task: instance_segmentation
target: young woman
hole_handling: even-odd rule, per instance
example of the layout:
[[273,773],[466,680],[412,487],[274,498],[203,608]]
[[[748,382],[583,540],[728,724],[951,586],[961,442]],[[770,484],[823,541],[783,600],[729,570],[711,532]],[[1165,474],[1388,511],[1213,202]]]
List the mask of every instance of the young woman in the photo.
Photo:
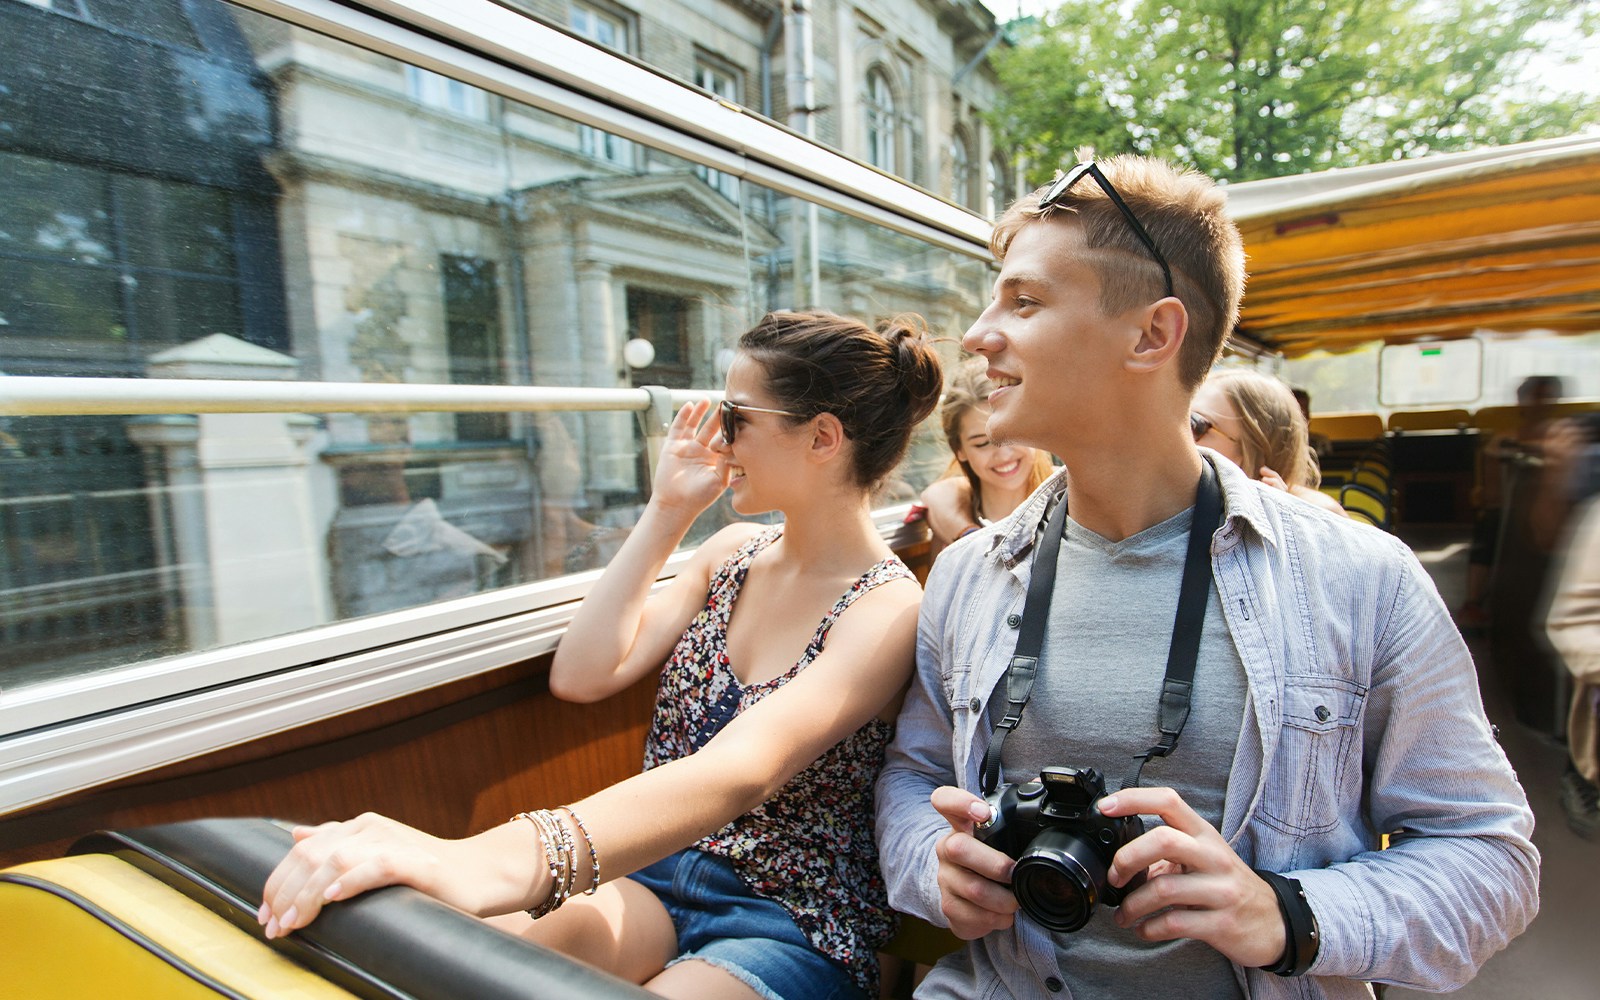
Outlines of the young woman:
[[[327,904],[387,884],[407,884],[517,932],[666,995],[697,1000],[876,996],[876,953],[892,928],[873,841],[871,791],[912,666],[919,587],[879,536],[870,516],[869,494],[902,458],[913,426],[933,410],[941,384],[939,361],[915,317],[873,328],[821,313],[772,313],[742,337],[721,405],[688,404],[674,417],[644,515],[575,615],[551,669],[550,690],[569,701],[598,701],[657,671],[661,676],[643,773],[563,808],[525,813],[474,837],[448,842],[375,815],[295,831],[296,845],[268,880],[260,916],[269,938],[303,927]],[[651,586],[697,516],[728,488],[739,513],[783,512],[781,527],[736,523],[710,538],[669,585],[652,595]]]
[[1342,506],[1316,488],[1321,483],[1309,447],[1307,422],[1289,387],[1278,379],[1247,370],[1228,370],[1211,374],[1196,392],[1191,407],[1191,427],[1196,443],[1211,448],[1243,469],[1247,475],[1322,508],[1346,516]]
[[932,537],[932,556],[936,556],[955,539],[1012,513],[1054,470],[1048,453],[1025,446],[992,440],[986,428],[990,411],[986,402],[992,386],[985,374],[987,361],[977,356],[962,363],[953,374],[940,406],[941,424],[954,457],[950,469],[923,492],[919,506],[926,513]]

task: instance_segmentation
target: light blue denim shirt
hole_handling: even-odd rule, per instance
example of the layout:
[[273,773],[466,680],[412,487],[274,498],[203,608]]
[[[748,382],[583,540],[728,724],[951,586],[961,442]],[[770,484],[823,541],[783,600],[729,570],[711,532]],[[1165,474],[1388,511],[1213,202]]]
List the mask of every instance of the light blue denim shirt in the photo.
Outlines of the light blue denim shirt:
[[[1321,930],[1320,950],[1306,977],[1292,979],[1234,966],[1242,987],[1254,998],[1367,997],[1369,980],[1436,992],[1457,988],[1534,918],[1538,907],[1539,854],[1530,841],[1534,816],[1483,711],[1472,659],[1432,583],[1413,554],[1397,538],[1251,481],[1229,462],[1202,450],[1221,473],[1226,515],[1211,544],[1216,594],[1247,674],[1246,722],[1228,780],[1221,833],[1247,864],[1300,878]],[[950,783],[978,793],[980,765],[993,731],[985,708],[1013,650],[1030,570],[1034,530],[1049,499],[1064,487],[1059,472],[1010,517],[961,540],[943,553],[929,576],[919,621],[917,677],[907,697],[877,792],[877,834],[892,906],[943,927],[934,846],[951,828],[928,802],[932,789]],[[1061,975],[1048,931],[1021,917],[1013,927],[968,944],[964,996],[1057,999]],[[1381,852],[1379,833],[1405,831]]]

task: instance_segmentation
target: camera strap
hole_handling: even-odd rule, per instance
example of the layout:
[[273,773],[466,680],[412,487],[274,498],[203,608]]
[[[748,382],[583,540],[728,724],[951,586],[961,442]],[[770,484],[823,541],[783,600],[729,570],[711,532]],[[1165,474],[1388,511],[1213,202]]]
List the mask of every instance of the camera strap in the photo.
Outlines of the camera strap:
[[[1188,717],[1200,641],[1212,578],[1209,540],[1222,519],[1222,498],[1218,476],[1210,462],[1203,459],[1190,531],[1179,598],[1158,711],[1159,742],[1136,757],[1138,763],[1123,787],[1137,787],[1144,763],[1151,757],[1165,757],[1174,749]],[[1048,515],[1037,543],[1014,655],[995,690],[1004,689],[1007,704],[1003,715],[997,720],[981,773],[981,791],[987,796],[998,786],[1001,770],[1001,752],[1006,737],[1019,723],[1035,682],[1046,627],[1060,545],[1066,527],[1067,505],[1065,492]]]

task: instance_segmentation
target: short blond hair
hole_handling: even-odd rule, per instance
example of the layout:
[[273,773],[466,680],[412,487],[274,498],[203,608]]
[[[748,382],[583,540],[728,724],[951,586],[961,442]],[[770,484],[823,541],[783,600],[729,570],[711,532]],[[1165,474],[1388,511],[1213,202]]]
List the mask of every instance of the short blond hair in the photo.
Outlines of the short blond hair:
[[[1171,267],[1174,292],[1189,313],[1189,327],[1179,357],[1179,376],[1190,391],[1198,387],[1220,355],[1226,338],[1237,323],[1245,279],[1245,258],[1241,236],[1226,212],[1226,194],[1209,177],[1156,159],[1124,154],[1097,163],[1150,235]],[[1091,177],[1078,181],[1064,199],[1043,212],[1039,207],[1044,187],[1016,201],[997,222],[991,234],[991,250],[1002,263],[1012,240],[1023,227],[1062,212],[1072,213],[1082,226],[1088,247],[1116,252],[1096,254],[1088,262],[1101,281],[1101,311],[1113,315],[1160,297],[1165,290],[1159,266],[1114,203]]]

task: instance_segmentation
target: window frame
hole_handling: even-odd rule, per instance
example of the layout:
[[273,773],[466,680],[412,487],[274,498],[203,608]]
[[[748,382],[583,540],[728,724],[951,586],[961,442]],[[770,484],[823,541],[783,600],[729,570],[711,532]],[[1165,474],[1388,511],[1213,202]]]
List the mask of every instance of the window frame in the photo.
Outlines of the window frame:
[[[216,649],[10,690],[0,702],[0,816],[124,777],[548,653],[600,571],[592,571]],[[978,260],[987,260],[988,222],[956,206],[753,115],[733,112],[693,87],[488,0],[374,0],[372,13],[328,0],[230,0],[242,6],[576,121]],[[44,397],[84,389],[79,408],[47,412],[307,412],[448,409],[466,399],[513,409],[549,409],[529,398],[561,390],[520,387],[255,383],[243,399],[236,384],[183,382],[183,391],[215,399],[149,400],[166,388],[157,379],[11,378],[0,379],[0,412],[28,415],[30,385]],[[605,408],[642,409],[672,405],[674,393],[608,388],[627,397]],[[901,505],[874,512],[875,522],[893,545],[911,541]],[[113,402],[93,402],[113,390],[82,384],[115,381]],[[662,578],[669,578],[690,552],[669,559]],[[345,389],[366,394],[353,410]]]

